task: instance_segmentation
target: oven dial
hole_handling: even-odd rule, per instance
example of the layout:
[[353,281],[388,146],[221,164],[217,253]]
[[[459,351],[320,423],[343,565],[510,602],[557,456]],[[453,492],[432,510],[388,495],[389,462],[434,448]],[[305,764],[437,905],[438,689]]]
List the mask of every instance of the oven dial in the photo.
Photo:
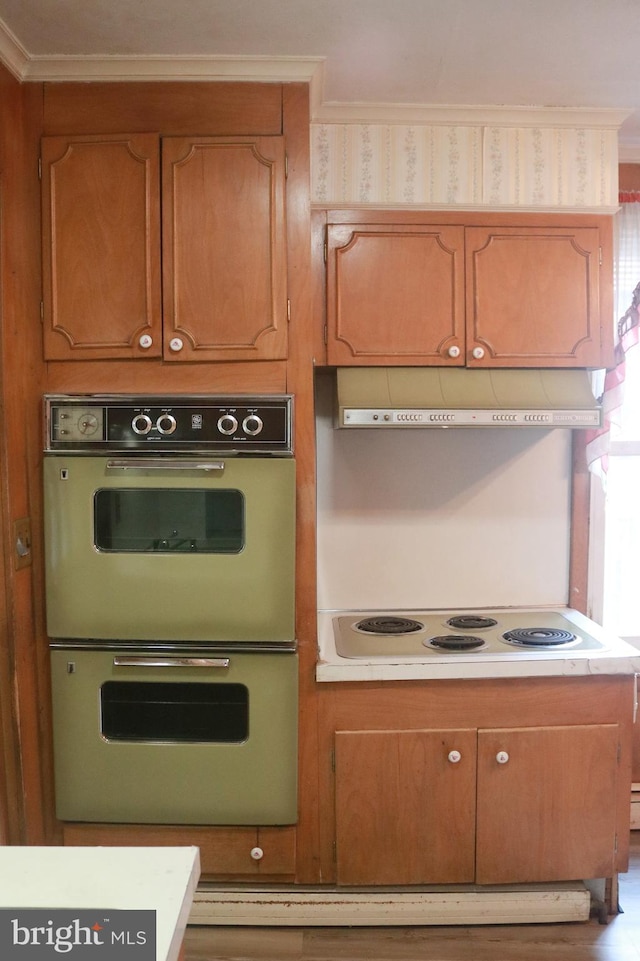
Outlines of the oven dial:
[[263,428],[263,422],[257,414],[251,414],[244,418],[242,426],[245,433],[251,436],[255,436],[261,432]]
[[148,415],[144,414],[137,414],[132,421],[132,428],[134,432],[139,435],[144,435],[148,434],[152,427],[152,422]]
[[226,435],[231,435],[238,429],[238,421],[232,414],[224,414],[219,419],[217,425],[220,432]]
[[156,426],[160,434],[165,435],[170,435],[176,430],[177,424],[175,417],[170,414],[163,414],[157,419]]

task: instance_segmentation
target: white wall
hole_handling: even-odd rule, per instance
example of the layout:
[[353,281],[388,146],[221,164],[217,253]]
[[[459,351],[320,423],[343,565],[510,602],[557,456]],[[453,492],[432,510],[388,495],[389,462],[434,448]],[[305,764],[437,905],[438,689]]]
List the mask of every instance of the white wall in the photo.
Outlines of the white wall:
[[318,608],[341,609],[463,608],[501,606],[566,606],[568,596],[571,462],[571,434],[569,430],[516,429],[334,430],[333,425],[333,375],[328,371],[317,372],[318,529]]

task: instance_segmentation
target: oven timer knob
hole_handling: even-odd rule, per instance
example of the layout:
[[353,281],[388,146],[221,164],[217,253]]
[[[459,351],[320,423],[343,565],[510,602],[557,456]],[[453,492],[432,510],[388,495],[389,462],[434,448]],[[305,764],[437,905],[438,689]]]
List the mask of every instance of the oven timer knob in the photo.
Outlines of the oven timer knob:
[[234,416],[230,414],[224,414],[218,419],[217,425],[220,432],[226,435],[231,435],[238,429],[238,422]]
[[144,435],[148,434],[152,427],[152,422],[148,415],[144,414],[138,414],[133,418],[131,426],[134,432],[139,435]]
[[245,433],[251,436],[254,436],[258,434],[262,431],[264,425],[262,419],[256,414],[251,414],[244,418],[242,426]]
[[157,419],[156,426],[160,434],[165,435],[171,434],[176,430],[177,424],[175,417],[170,414],[163,414]]

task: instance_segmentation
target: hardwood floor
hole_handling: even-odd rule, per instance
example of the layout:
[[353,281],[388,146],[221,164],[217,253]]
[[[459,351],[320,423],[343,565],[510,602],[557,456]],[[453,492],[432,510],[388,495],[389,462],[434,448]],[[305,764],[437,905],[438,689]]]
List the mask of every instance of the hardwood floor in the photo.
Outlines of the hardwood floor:
[[578,923],[459,927],[352,927],[303,928],[225,927],[205,926],[188,928],[185,940],[185,961],[541,961],[640,961],[640,830],[632,833],[630,870],[619,878],[619,900],[622,913],[611,918],[608,924],[602,925],[594,915],[588,922]]

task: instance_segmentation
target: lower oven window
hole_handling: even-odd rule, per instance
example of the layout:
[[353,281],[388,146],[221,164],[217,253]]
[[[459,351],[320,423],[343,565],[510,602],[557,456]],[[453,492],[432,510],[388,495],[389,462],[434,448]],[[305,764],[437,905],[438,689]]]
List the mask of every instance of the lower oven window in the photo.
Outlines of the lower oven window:
[[230,683],[210,684],[204,683],[107,681],[100,688],[101,716],[101,732],[104,739],[119,741],[220,743],[240,743],[248,739],[249,695],[247,687],[241,684]]

